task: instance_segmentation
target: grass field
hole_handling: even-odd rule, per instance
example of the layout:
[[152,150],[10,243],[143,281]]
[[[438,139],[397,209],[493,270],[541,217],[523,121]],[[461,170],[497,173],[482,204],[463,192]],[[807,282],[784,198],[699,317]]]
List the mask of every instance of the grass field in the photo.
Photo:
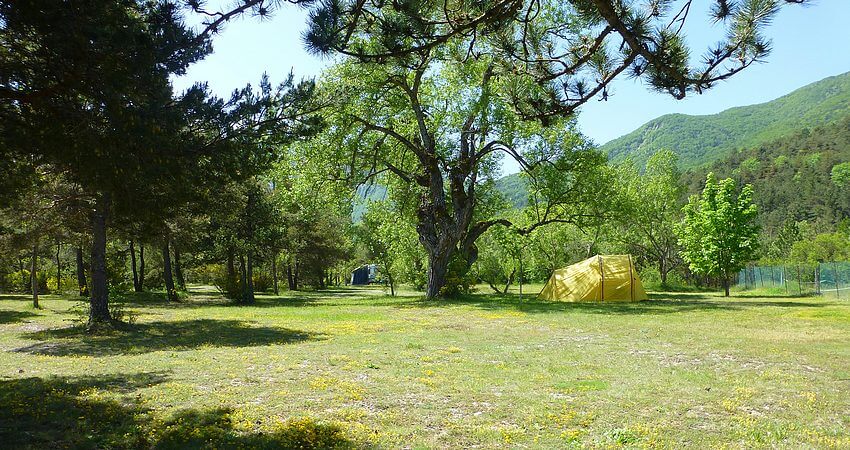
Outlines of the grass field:
[[77,303],[73,298],[43,297],[44,310],[31,310],[27,296],[0,296],[0,448],[269,448],[284,447],[473,448],[618,448],[850,448],[850,301],[818,298],[723,298],[705,294],[659,294],[640,304],[557,304],[479,294],[449,302],[422,302],[413,293],[392,299],[379,290],[343,289],[260,297],[256,307],[232,307],[210,290],[196,287],[186,302],[166,305],[156,294],[128,298],[122,308],[136,315],[134,323],[108,335],[88,336],[75,326]]

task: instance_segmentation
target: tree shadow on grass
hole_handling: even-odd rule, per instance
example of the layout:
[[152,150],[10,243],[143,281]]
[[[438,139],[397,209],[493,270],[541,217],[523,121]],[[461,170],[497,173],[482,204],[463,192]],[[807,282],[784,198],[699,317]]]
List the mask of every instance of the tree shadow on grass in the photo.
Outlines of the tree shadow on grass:
[[0,310],[0,324],[9,324],[19,322],[29,318],[38,316],[39,315],[32,312],[24,311]]
[[651,300],[663,300],[686,301],[702,301],[706,300],[717,299],[717,297],[709,293],[699,292],[652,292],[648,294]]
[[292,421],[281,424],[268,433],[240,433],[234,430],[230,409],[223,408],[206,410],[183,409],[169,417],[157,417],[153,411],[139,404],[138,398],[132,394],[139,389],[166,381],[167,377],[159,372],[92,377],[62,377],[11,379],[0,380],[0,444],[5,449],[34,449],[57,448],[92,449],[113,448],[168,449],[245,448],[269,449],[292,448],[363,448],[346,438],[339,428],[306,420]]
[[157,441],[153,447],[157,449],[167,449],[172,450],[221,448],[270,449],[344,449],[369,448],[365,443],[358,444],[348,439],[337,425],[319,423],[307,418],[293,420],[276,425],[270,432],[241,434],[234,431],[231,416],[232,410],[227,407],[201,411],[195,410],[181,410],[160,427],[163,431],[157,435]]
[[25,301],[32,302],[32,296],[25,294],[0,294],[0,301]]
[[[46,448],[82,448],[141,447],[141,441],[124,440],[136,430],[136,414],[144,412],[139,408],[126,406],[116,399],[101,396],[97,399],[95,391],[111,391],[126,395],[140,388],[159,384],[168,378],[162,373],[141,373],[93,377],[63,377],[8,379],[0,380],[0,438],[3,448],[39,449]],[[83,392],[95,394],[84,398]]]
[[124,325],[112,332],[96,335],[89,334],[82,326],[54,329],[25,333],[24,338],[43,341],[15,351],[43,355],[65,356],[72,355],[105,356],[128,354],[138,354],[162,350],[186,350],[204,346],[217,347],[242,347],[291,344],[314,339],[321,339],[323,335],[283,328],[263,327],[253,326],[246,322],[231,320],[198,319],[186,321],[166,321]]
[[169,301],[164,292],[149,291],[138,293],[126,293],[117,298],[111,299],[114,303],[137,308],[148,308],[183,309],[207,307],[260,308],[273,307],[294,307],[315,306],[324,300],[339,298],[351,299],[362,298],[368,298],[379,294],[369,291],[362,291],[343,289],[327,289],[316,291],[309,290],[297,291],[283,291],[278,295],[267,292],[257,292],[255,304],[241,304],[231,299],[226,298],[219,292],[198,291],[190,290],[190,296],[178,302]]
[[637,302],[562,302],[542,301],[532,297],[521,300],[515,295],[479,294],[466,295],[453,299],[445,299],[433,300],[419,299],[399,304],[399,308],[414,308],[447,307],[462,305],[488,310],[511,310],[527,313],[541,313],[568,312],[595,314],[626,315],[655,315],[697,311],[735,311],[767,306],[784,307],[823,307],[823,303],[791,301],[740,301],[696,293],[664,293],[662,294],[652,294],[653,299]]

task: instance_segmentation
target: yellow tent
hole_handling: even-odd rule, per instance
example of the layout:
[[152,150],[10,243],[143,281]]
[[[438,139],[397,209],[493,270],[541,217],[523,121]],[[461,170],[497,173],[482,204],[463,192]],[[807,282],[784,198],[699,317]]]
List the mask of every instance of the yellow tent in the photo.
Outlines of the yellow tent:
[[644,300],[648,299],[634,266],[630,255],[598,255],[575,264],[555,271],[538,297],[545,300],[573,302],[594,301],[600,302],[617,301],[627,302]]

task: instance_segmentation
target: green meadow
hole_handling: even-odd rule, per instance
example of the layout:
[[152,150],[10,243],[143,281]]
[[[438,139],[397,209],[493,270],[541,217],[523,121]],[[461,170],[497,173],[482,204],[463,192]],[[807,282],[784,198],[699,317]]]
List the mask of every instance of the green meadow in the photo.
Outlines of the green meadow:
[[813,297],[719,297],[703,293],[653,294],[650,301],[633,304],[586,304],[544,303],[525,297],[478,294],[451,301],[425,301],[411,291],[394,298],[379,289],[345,288],[259,297],[256,306],[233,306],[210,288],[193,287],[184,302],[168,303],[156,293],[124,297],[119,303],[128,324],[106,334],[85,334],[78,300],[71,297],[45,296],[42,310],[32,310],[27,296],[0,296],[0,440],[5,448],[805,448],[850,448],[850,301]]

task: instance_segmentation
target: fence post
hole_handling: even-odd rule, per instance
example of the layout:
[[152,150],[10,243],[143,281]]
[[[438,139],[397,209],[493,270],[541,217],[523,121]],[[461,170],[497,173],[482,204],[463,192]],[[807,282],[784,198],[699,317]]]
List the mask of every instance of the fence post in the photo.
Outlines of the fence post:
[[799,265],[797,265],[798,283],[799,295],[802,296],[802,287],[801,270]]
[[788,294],[787,277],[787,273],[786,268],[783,263],[782,270],[782,280],[784,287],[786,296]]
[[821,294],[820,283],[820,264],[818,261],[815,266],[814,273],[815,290],[817,294]]

